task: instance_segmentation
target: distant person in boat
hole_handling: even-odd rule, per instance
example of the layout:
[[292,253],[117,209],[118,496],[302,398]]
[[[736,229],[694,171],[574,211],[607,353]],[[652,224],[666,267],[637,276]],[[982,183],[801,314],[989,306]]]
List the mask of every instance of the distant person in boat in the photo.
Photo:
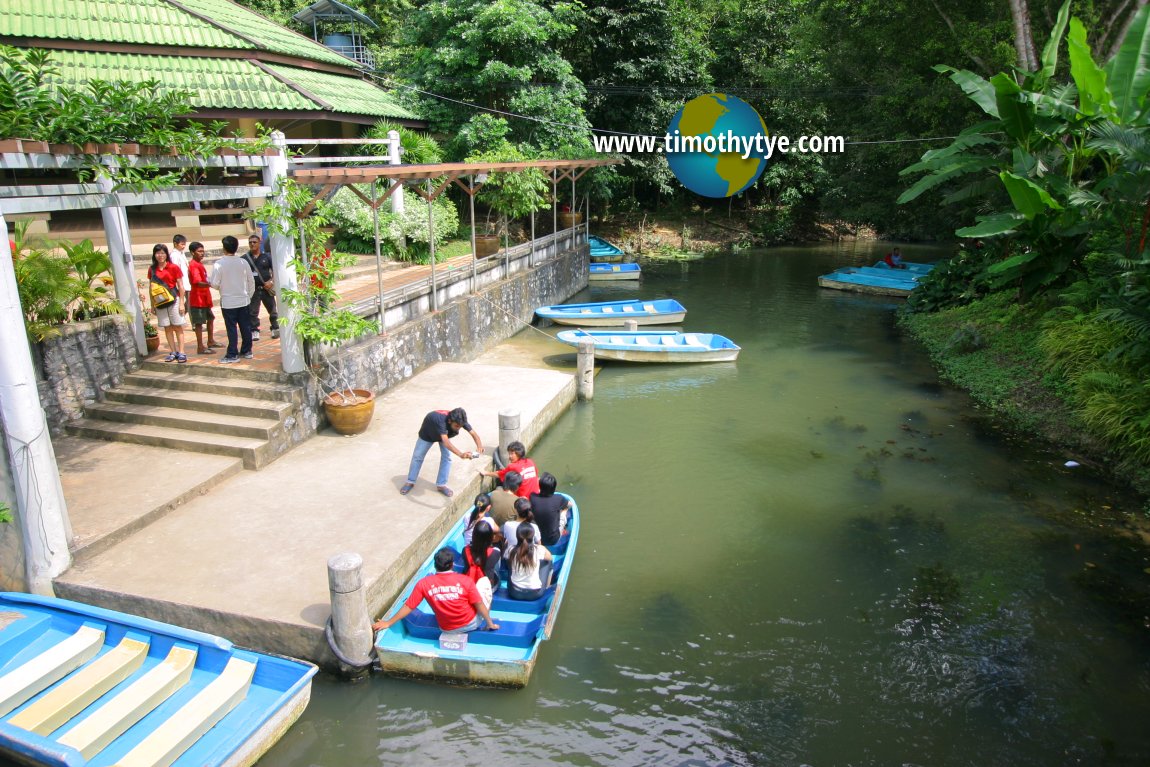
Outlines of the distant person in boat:
[[502,487],[496,487],[490,494],[492,506],[490,515],[501,528],[509,521],[516,519],[515,503],[518,498],[517,492],[522,482],[520,475],[515,471],[508,471],[503,478]]
[[517,542],[517,531],[521,524],[530,524],[534,531],[534,543],[542,543],[542,535],[539,527],[535,522],[529,499],[517,498],[515,504],[516,518],[505,523],[503,527],[504,544],[504,558],[506,559]]
[[537,492],[539,488],[537,467],[532,460],[526,457],[526,448],[520,441],[514,441],[509,444],[507,448],[509,463],[504,469],[494,472],[480,472],[484,476],[495,477],[502,483],[507,473],[513,471],[518,473],[521,478],[521,483],[516,493],[520,498],[529,498],[531,494]]
[[[454,493],[447,485],[453,454],[465,459],[478,457],[484,450],[482,440],[468,422],[464,408],[455,408],[449,411],[438,410],[427,413],[421,425],[412,457],[406,482],[400,489],[401,494],[406,495],[413,489],[428,451],[438,443],[440,449],[441,459],[436,482],[437,491],[448,497],[452,497]],[[462,452],[452,444],[451,439],[459,434],[461,429],[469,433],[475,443],[476,451]]]
[[895,269],[905,269],[906,267],[902,262],[901,249],[896,247],[884,257],[884,262],[889,267]]
[[548,546],[557,544],[565,531],[569,505],[568,499],[564,496],[555,494],[557,479],[548,472],[544,472],[539,479],[539,492],[532,494],[529,499],[534,520],[540,529],[543,545]]
[[464,633],[479,629],[497,630],[500,626],[492,620],[488,608],[484,603],[474,581],[469,575],[454,572],[455,551],[449,547],[443,547],[435,554],[434,563],[436,572],[419,580],[403,606],[390,619],[377,621],[371,626],[374,631],[384,630],[406,617],[426,599],[435,616],[440,629],[445,632]]
[[508,563],[510,574],[508,588],[508,595],[511,599],[528,601],[540,598],[550,582],[553,563],[552,555],[548,549],[534,541],[534,531],[532,525],[525,523],[517,527],[516,536],[517,545],[509,552]]

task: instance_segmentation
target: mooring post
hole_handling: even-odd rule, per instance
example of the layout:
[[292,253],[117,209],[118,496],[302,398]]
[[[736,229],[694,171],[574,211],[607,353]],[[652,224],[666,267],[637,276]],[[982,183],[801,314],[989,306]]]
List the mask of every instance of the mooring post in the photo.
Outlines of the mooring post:
[[624,322],[625,330],[628,332],[636,332],[638,329],[638,324],[637,320],[627,320]]
[[589,401],[593,399],[594,385],[594,343],[591,338],[581,339],[578,346],[577,367],[577,395],[580,400]]
[[372,662],[373,633],[371,629],[371,617],[368,613],[363,585],[362,572],[363,561],[361,556],[355,553],[343,553],[332,556],[327,563],[331,609],[330,629],[327,640],[338,660],[341,674],[350,679],[362,678],[369,673]]
[[509,463],[507,447],[510,443],[521,440],[520,419],[520,410],[505,410],[499,412],[499,454],[496,458],[499,465],[505,466]]

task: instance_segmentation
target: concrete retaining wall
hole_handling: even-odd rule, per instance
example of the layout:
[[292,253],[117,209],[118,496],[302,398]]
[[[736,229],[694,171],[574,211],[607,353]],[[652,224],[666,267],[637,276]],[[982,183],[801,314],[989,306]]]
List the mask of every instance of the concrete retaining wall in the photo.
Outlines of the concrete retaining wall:
[[140,363],[129,318],[125,315],[111,315],[94,320],[61,326],[61,336],[41,342],[32,348],[42,378],[37,382],[39,395],[52,436],[61,436],[67,423],[83,416],[83,406],[102,400],[104,391],[119,385],[125,374],[136,369]]

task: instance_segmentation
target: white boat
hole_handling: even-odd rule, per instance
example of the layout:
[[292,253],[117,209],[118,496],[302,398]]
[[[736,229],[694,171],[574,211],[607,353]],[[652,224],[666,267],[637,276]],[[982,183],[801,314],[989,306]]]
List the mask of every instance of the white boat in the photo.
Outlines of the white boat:
[[595,358],[634,362],[665,362],[682,363],[736,361],[741,348],[725,337],[717,334],[707,333],[660,331],[590,331],[579,329],[558,332],[557,340],[576,347],[588,339],[593,341]]
[[550,320],[556,324],[594,327],[623,325],[629,320],[641,325],[681,323],[687,314],[684,306],[674,299],[628,300],[558,305],[539,307],[534,311],[538,316]]

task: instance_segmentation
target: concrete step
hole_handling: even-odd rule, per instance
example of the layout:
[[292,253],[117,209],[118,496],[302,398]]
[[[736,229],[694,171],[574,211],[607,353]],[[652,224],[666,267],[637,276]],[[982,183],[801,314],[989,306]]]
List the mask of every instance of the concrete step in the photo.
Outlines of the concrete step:
[[199,372],[171,371],[170,366],[162,372],[147,366],[124,377],[123,384],[135,387],[211,393],[261,400],[272,400],[284,402],[295,403],[300,395],[298,388],[282,384],[206,374]]
[[82,418],[70,423],[67,429],[70,434],[91,438],[118,441],[241,458],[245,468],[254,470],[266,465],[275,455],[269,441],[242,437],[143,424],[96,420],[91,418]]
[[[194,366],[194,374],[215,379],[281,384],[293,387],[293,378],[288,374],[281,371],[257,370],[244,366],[225,366],[208,364]],[[166,374],[184,373],[189,372],[185,366],[180,366],[155,359],[144,360],[141,370]]]
[[171,389],[158,389],[124,385],[104,392],[108,402],[176,408],[207,413],[261,419],[269,419],[279,422],[283,421],[295,410],[291,403],[234,396],[209,392],[186,391]]
[[283,426],[279,418],[264,418],[215,413],[169,406],[116,402],[103,402],[85,407],[85,415],[89,418],[126,423],[142,424],[241,437],[266,441],[278,437],[277,431]]

